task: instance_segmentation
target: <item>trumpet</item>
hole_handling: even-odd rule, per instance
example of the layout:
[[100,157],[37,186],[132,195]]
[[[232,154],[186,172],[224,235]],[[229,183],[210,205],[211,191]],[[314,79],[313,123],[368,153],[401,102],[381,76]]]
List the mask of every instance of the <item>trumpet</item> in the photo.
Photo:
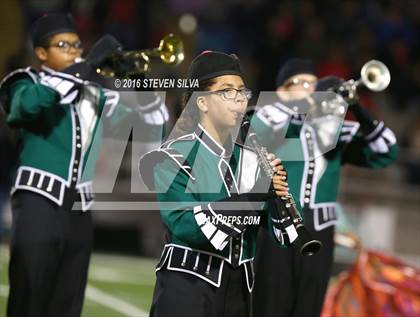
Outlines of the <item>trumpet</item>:
[[151,70],[151,58],[158,58],[165,64],[175,66],[181,63],[184,59],[184,49],[183,42],[176,36],[172,34],[169,34],[161,39],[158,47],[150,49],[121,52],[114,53],[104,59],[99,65],[95,65],[96,69],[96,73],[106,77],[113,77],[118,76],[125,77],[133,75],[143,74]]
[[364,64],[361,70],[360,74],[360,78],[357,80],[351,79],[342,83],[337,87],[333,90],[337,92],[346,98],[351,99],[356,98],[356,91],[359,86],[364,86],[370,90],[377,92],[385,90],[388,86],[390,82],[391,78],[389,70],[385,64],[380,61],[376,60],[370,60]]

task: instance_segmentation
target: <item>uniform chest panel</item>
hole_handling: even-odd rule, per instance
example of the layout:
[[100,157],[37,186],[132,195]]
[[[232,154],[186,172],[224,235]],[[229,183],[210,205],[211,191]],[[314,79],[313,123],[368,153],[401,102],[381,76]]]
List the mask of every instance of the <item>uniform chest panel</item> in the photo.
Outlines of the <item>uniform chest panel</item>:
[[215,195],[228,196],[225,180],[227,173],[234,173],[235,166],[230,166],[228,160],[212,154],[204,147],[199,147],[198,151],[192,166],[192,171],[193,175],[196,175],[196,179],[192,188],[198,194],[207,196],[208,195]]
[[193,163],[189,162],[192,168],[192,174],[196,176],[195,181],[190,180],[189,190],[204,197],[210,197],[219,196],[223,198],[229,196],[228,192],[235,193],[240,193],[247,192],[254,186],[258,173],[258,162],[255,153],[249,150],[235,146],[231,157],[222,157],[212,154],[204,147],[199,147]]

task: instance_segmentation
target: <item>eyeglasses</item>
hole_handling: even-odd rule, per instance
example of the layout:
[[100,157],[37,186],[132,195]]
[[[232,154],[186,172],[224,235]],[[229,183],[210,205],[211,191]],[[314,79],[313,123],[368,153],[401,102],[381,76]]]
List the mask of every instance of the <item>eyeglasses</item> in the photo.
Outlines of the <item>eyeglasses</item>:
[[73,48],[78,51],[82,51],[83,49],[82,43],[81,41],[77,41],[73,43],[71,43],[67,41],[60,41],[56,43],[48,46],[49,47],[56,47],[61,51],[67,53],[69,52],[71,48]]
[[304,89],[308,89],[312,86],[315,86],[317,81],[315,80],[310,80],[302,79],[295,77],[285,83],[284,86],[287,87],[294,85],[299,85],[303,87]]
[[252,92],[249,88],[239,89],[231,88],[227,88],[225,89],[213,91],[208,91],[205,93],[210,94],[217,94],[221,96],[227,100],[235,100],[238,96],[238,94],[240,94],[248,100],[252,99]]

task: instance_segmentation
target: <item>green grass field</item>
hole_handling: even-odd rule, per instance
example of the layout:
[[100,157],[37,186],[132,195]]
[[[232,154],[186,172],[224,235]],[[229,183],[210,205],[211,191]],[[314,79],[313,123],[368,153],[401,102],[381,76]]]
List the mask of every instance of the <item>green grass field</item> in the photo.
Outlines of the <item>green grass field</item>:
[[[97,254],[92,254],[91,263],[89,270],[89,277],[82,317],[114,317],[127,316],[138,317],[147,316],[150,308],[154,284],[155,280],[154,267],[156,260],[137,257]],[[0,317],[5,316],[8,287],[7,271],[8,265],[8,249],[3,245],[0,249]]]

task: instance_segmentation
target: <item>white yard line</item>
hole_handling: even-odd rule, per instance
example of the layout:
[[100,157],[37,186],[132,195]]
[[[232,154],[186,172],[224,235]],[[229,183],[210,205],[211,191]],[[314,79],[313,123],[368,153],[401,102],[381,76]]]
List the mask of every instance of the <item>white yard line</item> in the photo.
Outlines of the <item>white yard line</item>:
[[150,277],[146,278],[139,276],[133,278],[133,276],[136,276],[136,272],[132,274],[124,272],[121,272],[115,269],[111,268],[95,266],[92,266],[89,270],[89,280],[94,280],[103,282],[118,283],[132,284],[133,285],[150,286],[150,287],[154,286],[155,282],[154,280],[150,280]]
[[149,313],[135,306],[120,299],[102,291],[92,286],[88,285],[86,291],[86,298],[120,313],[130,317],[147,317]]
[[[86,298],[96,303],[104,306],[108,308],[130,317],[147,317],[149,313],[129,303],[109,294],[98,289],[92,286],[88,285],[86,291]],[[6,285],[0,285],[0,296],[4,297],[8,297],[9,287]]]
[[1,247],[1,244],[0,247],[0,258],[2,262],[3,262],[3,261],[8,263],[9,259],[9,249],[5,247]]
[[0,296],[3,297],[7,297],[9,292],[9,287],[6,285],[0,285]]

